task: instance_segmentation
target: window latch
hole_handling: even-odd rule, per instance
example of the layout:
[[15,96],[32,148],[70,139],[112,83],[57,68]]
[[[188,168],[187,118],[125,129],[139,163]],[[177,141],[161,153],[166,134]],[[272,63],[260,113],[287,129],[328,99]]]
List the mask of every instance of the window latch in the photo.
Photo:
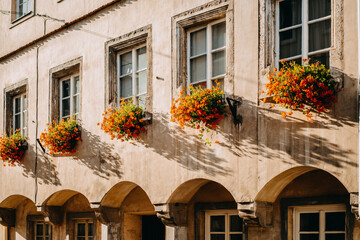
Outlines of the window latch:
[[226,97],[226,100],[230,108],[230,110],[233,116],[233,120],[235,125],[236,126],[240,124],[242,124],[242,116],[239,114],[237,112],[238,107],[241,106],[242,102],[242,99],[239,97]]

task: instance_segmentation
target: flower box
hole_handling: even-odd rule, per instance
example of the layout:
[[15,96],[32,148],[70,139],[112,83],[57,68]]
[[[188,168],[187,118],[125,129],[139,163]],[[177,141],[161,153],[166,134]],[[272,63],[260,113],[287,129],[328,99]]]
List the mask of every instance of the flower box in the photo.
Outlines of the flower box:
[[[25,137],[20,134],[20,132],[16,132],[10,136],[6,136],[0,137],[0,157],[2,161],[7,162],[9,166],[14,166],[15,163],[19,163],[22,161],[22,157],[25,152],[28,148],[28,145],[26,140]],[[6,165],[5,162],[4,165]]]

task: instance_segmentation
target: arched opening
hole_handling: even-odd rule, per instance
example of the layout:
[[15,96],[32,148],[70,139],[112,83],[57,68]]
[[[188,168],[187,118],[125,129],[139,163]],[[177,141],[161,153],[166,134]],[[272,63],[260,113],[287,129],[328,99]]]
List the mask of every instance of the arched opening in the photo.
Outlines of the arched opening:
[[239,218],[237,211],[237,204],[231,193],[221,184],[207,179],[193,179],[182,184],[173,192],[168,201],[169,204],[186,204],[187,208],[187,236],[189,240],[212,239],[241,239],[243,236],[243,222],[241,218]]
[[268,183],[258,194],[256,200],[269,202],[273,202],[273,228],[263,232],[263,235],[273,238],[275,233],[275,239],[351,239],[353,226],[353,218],[349,204],[349,193],[342,183],[335,177],[331,174],[325,171],[316,168],[298,167],[300,168],[291,169],[277,176]]
[[134,183],[130,182],[120,182],[113,187],[106,193],[101,202],[101,206],[109,222],[108,227],[109,227],[108,231],[111,239],[118,239],[121,235],[123,239],[144,240],[152,239],[161,240],[161,239],[165,240],[165,228],[160,219],[157,218],[154,207],[147,194],[141,187]]

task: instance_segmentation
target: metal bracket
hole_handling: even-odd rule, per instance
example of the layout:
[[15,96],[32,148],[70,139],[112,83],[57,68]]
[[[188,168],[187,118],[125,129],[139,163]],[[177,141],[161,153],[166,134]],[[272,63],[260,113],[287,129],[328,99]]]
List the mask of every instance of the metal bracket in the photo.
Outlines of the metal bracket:
[[145,111],[144,118],[142,120],[144,121],[145,125],[149,125],[152,124],[153,114],[149,112]]
[[242,99],[240,98],[235,99],[231,97],[226,97],[226,100],[230,108],[230,110],[233,116],[233,120],[235,125],[238,125],[242,123],[242,116],[237,113],[237,107],[241,106],[242,102]]
[[41,148],[44,153],[46,152],[39,139],[36,139],[37,142]]

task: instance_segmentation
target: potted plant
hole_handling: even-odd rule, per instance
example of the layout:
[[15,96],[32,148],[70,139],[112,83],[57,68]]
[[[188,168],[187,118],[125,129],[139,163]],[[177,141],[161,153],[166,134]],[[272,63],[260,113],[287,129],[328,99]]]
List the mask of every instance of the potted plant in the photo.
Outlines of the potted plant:
[[[22,161],[22,157],[24,153],[27,149],[28,145],[24,136],[22,136],[20,132],[18,131],[17,131],[10,136],[4,136],[0,137],[0,154],[1,160],[8,163],[9,166],[14,166],[15,163],[19,163]],[[4,166],[6,165],[4,162]]]
[[[109,109],[103,113],[103,120],[101,124],[101,129],[106,133],[110,134],[112,140],[116,138],[122,141],[128,141],[134,139],[138,137],[140,133],[146,131],[144,118],[145,114],[142,107],[136,105],[130,100],[126,100],[122,99],[119,107],[114,109]],[[100,125],[100,123],[97,124]]]
[[47,124],[48,128],[40,135],[40,140],[49,150],[51,154],[56,154],[65,155],[71,153],[76,153],[75,147],[77,142],[81,140],[79,126],[78,121],[75,119],[69,118],[65,120],[64,119],[57,124],[54,120],[52,124]]
[[294,62],[285,63],[285,60],[281,60],[282,66],[279,70],[275,69],[273,74],[268,73],[268,77],[269,83],[266,84],[267,94],[274,97],[275,102],[290,110],[288,113],[282,112],[282,116],[286,117],[286,116],[291,115],[293,110],[298,110],[303,112],[310,122],[312,119],[312,113],[321,113],[331,108],[333,103],[337,102],[336,94],[342,90],[338,88],[338,84],[330,74],[330,70],[318,62],[309,64],[305,58],[303,66]]
[[[209,131],[216,128],[219,124],[220,120],[224,118],[226,112],[225,107],[226,105],[223,97],[225,93],[219,88],[220,83],[215,83],[217,84],[216,88],[215,86],[211,89],[205,89],[199,86],[197,87],[190,86],[189,90],[189,94],[185,94],[183,89],[177,99],[173,99],[170,114],[171,112],[171,122],[178,122],[178,123],[182,129],[186,126],[200,130],[199,137],[202,138],[204,130]],[[206,144],[211,145],[208,138]]]

